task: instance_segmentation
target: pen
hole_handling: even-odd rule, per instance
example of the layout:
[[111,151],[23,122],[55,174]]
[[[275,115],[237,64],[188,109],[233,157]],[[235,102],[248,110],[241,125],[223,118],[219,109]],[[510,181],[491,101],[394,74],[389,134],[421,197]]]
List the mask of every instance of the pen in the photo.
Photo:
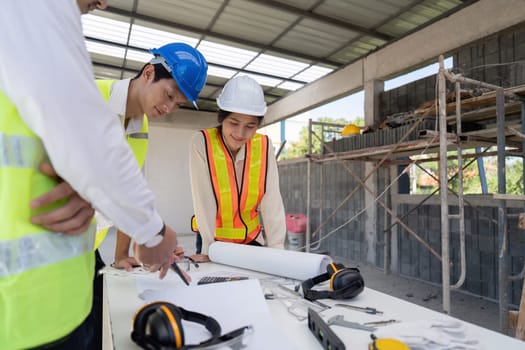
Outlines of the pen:
[[189,286],[189,282],[188,281],[180,269],[176,262],[175,262],[171,264],[171,266],[173,269],[179,276],[183,281],[185,284]]
[[358,311],[364,312],[370,314],[383,314],[383,312],[371,307],[361,307],[352,305],[344,304],[335,304],[334,306],[342,307]]

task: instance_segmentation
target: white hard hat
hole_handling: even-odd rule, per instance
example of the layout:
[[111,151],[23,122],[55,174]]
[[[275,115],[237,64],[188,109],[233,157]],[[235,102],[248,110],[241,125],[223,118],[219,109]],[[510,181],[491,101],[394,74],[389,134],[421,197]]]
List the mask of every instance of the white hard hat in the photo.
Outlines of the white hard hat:
[[267,109],[266,103],[264,97],[264,93],[260,85],[252,78],[248,76],[238,76],[229,80],[225,85],[221,93],[217,99],[217,103],[220,109],[227,111],[232,112],[256,116],[264,116]]

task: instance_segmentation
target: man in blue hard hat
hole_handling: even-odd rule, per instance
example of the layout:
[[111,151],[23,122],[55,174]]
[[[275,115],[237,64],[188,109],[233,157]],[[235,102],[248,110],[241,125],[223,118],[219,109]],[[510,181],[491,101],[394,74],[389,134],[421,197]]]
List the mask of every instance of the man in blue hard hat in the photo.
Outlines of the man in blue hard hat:
[[[159,48],[149,50],[154,54],[154,58],[144,66],[134,78],[117,81],[109,80],[98,80],[97,84],[103,96],[109,103],[113,111],[118,114],[125,130],[126,137],[132,149],[139,166],[143,167],[148,147],[148,117],[158,117],[172,112],[189,101],[197,109],[196,100],[206,81],[207,73],[207,63],[202,54],[194,48],[184,43],[170,43]],[[138,262],[128,254],[130,242],[130,238],[121,231],[117,232],[117,244],[115,252],[115,267],[129,269]],[[97,232],[95,248],[100,245],[107,233],[108,226]]]
[[[113,111],[118,115],[125,131],[125,136],[133,152],[139,166],[143,168],[148,148],[148,118],[156,118],[172,112],[186,103],[190,103],[197,109],[196,100],[206,81],[207,75],[207,62],[201,53],[193,47],[184,43],[170,43],[159,48],[150,50],[155,56],[150,62],[144,65],[140,71],[134,78],[116,81],[112,80],[97,80],[97,85],[103,96],[108,102]],[[135,258],[129,255],[129,249],[131,242],[131,237],[115,226],[107,225],[108,221],[99,217],[98,223],[105,221],[106,225],[98,225],[95,242],[96,256],[96,271],[102,269],[105,265],[99,253],[98,248],[110,230],[116,231],[116,241],[114,267],[130,269],[138,263]],[[92,312],[96,329],[95,336],[96,346],[102,345],[102,312],[103,286],[102,275],[96,274],[94,288],[94,303]]]

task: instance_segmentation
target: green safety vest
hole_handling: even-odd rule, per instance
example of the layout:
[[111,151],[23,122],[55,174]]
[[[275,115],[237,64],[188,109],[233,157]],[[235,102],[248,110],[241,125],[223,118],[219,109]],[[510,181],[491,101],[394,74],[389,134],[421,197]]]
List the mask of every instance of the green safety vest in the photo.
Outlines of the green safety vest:
[[[139,167],[142,168],[145,162],[148,149],[148,134],[149,130],[148,125],[148,118],[144,114],[142,128],[137,132],[126,136],[127,141],[132,150]],[[111,87],[116,80],[96,80],[96,83],[104,99],[108,101],[110,97]],[[95,249],[97,249],[106,237],[109,228],[107,228],[97,232],[95,242]]]
[[21,118],[16,107],[4,94],[0,92],[0,304],[0,349],[19,349],[33,347],[55,341],[67,335],[80,325],[89,314],[92,304],[92,288],[94,273],[94,261],[93,246],[95,227],[94,221],[86,232],[78,235],[64,235],[48,231],[42,227],[31,223],[29,219],[32,215],[58,207],[60,203],[37,211],[30,208],[29,204],[32,199],[54,188],[58,181],[38,171],[39,164],[48,158],[42,142],[25,124]]

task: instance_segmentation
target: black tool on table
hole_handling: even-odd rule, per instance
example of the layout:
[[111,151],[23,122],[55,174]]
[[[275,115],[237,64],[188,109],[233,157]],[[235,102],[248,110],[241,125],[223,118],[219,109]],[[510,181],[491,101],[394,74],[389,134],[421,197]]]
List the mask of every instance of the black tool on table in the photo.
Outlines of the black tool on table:
[[180,269],[176,262],[175,262],[171,264],[171,266],[175,272],[176,272],[186,285],[190,285],[189,281],[187,280],[183,273]]
[[198,262],[195,261],[192,257],[188,256],[184,256],[184,259],[187,259],[190,263],[194,265],[195,268],[199,268],[199,266]]
[[340,338],[332,331],[327,323],[321,318],[317,312],[310,308],[308,308],[308,326],[310,330],[322,345],[324,349],[329,350],[345,350],[346,348],[344,344]]
[[227,277],[223,276],[205,276],[200,279],[197,284],[200,285],[213,283],[224,282],[234,281],[245,280],[249,277],[241,276]]

